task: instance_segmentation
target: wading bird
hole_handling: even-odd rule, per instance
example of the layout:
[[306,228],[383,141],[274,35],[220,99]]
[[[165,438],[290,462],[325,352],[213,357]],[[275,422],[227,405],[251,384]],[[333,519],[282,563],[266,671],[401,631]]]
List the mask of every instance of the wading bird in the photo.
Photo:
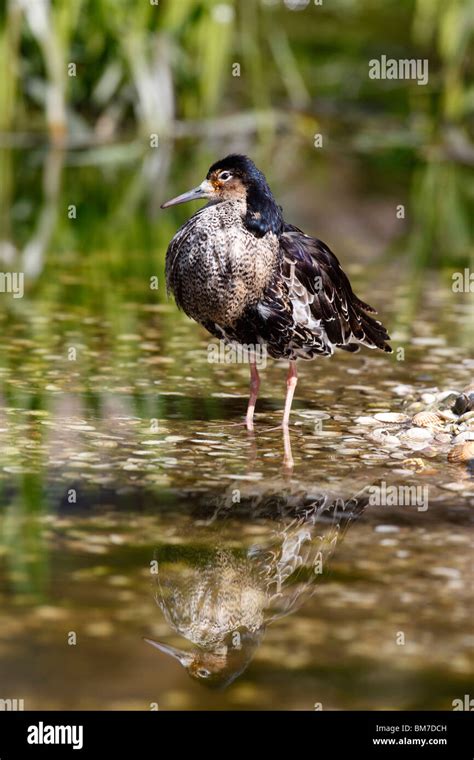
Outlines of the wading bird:
[[254,356],[250,358],[250,395],[246,417],[247,428],[251,429],[260,383],[255,354],[262,347],[271,357],[289,359],[289,367],[283,426],[288,425],[292,401],[297,381],[296,360],[332,355],[336,347],[351,352],[357,351],[360,344],[390,352],[389,337],[382,323],[371,316],[376,311],[356,296],[336,257],[325,244],[284,221],[281,208],[276,202],[263,174],[247,156],[230,155],[211,166],[204,181],[196,188],[161,205],[165,208],[193,200],[206,199],[208,204],[198,211],[177,231],[168,248],[166,258],[166,282],[178,305],[190,317],[202,325],[213,335],[227,342],[255,348]]

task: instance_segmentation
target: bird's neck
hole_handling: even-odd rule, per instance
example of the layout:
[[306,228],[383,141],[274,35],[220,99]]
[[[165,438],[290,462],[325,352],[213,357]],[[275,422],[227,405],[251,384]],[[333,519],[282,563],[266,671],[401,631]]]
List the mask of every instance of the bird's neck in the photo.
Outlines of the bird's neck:
[[283,227],[283,220],[281,208],[277,204],[271,192],[268,187],[262,188],[251,185],[247,187],[246,208],[246,214],[244,220],[245,226],[257,237],[262,237],[269,232],[280,235]]

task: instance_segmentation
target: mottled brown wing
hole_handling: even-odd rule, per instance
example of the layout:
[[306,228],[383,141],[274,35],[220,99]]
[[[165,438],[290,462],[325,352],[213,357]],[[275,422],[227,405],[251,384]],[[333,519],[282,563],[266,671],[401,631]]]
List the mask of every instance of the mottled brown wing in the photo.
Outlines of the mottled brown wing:
[[376,313],[373,308],[361,300],[353,293],[352,288],[336,257],[322,241],[306,235],[299,229],[291,225],[286,225],[280,239],[280,244],[283,255],[282,264],[282,276],[287,286],[295,321],[303,327],[319,333],[323,329],[327,338],[326,342],[330,348],[339,347],[350,351],[357,350],[357,343],[361,343],[371,348],[378,348],[391,353],[391,348],[386,341],[390,339],[384,325],[369,315]]

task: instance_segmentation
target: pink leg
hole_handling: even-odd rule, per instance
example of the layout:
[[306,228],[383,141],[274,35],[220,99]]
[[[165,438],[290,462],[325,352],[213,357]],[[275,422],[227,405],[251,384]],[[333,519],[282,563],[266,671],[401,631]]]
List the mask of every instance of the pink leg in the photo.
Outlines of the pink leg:
[[288,426],[283,426],[283,436],[284,450],[284,454],[283,465],[290,474],[294,466],[294,462],[292,454],[290,435],[289,431]]
[[287,392],[285,401],[285,405],[283,419],[282,423],[283,427],[288,426],[290,415],[291,407],[295,389],[297,384],[297,376],[296,361],[290,361],[289,370],[287,378]]
[[247,429],[251,431],[253,428],[253,420],[255,407],[258,396],[260,385],[260,379],[256,364],[255,362],[250,361],[250,395],[247,409],[246,420]]

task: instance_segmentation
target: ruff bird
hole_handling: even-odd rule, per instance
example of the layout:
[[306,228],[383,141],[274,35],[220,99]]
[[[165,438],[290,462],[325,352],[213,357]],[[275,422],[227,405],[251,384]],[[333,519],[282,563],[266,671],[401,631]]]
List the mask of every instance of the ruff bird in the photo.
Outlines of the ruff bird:
[[285,221],[280,207],[275,200],[264,175],[247,156],[234,154],[214,163],[199,186],[162,204],[166,208],[193,200],[206,199],[208,203],[187,220],[172,239],[166,254],[166,282],[178,305],[189,317],[202,325],[214,336],[228,343],[249,348],[250,394],[246,417],[247,428],[251,429],[260,385],[256,357],[263,350],[273,358],[290,360],[282,426],[288,425],[297,379],[296,360],[332,355],[336,348],[355,353],[361,345],[391,353],[386,328],[373,317],[375,310],[356,296],[338,260],[326,244]]

